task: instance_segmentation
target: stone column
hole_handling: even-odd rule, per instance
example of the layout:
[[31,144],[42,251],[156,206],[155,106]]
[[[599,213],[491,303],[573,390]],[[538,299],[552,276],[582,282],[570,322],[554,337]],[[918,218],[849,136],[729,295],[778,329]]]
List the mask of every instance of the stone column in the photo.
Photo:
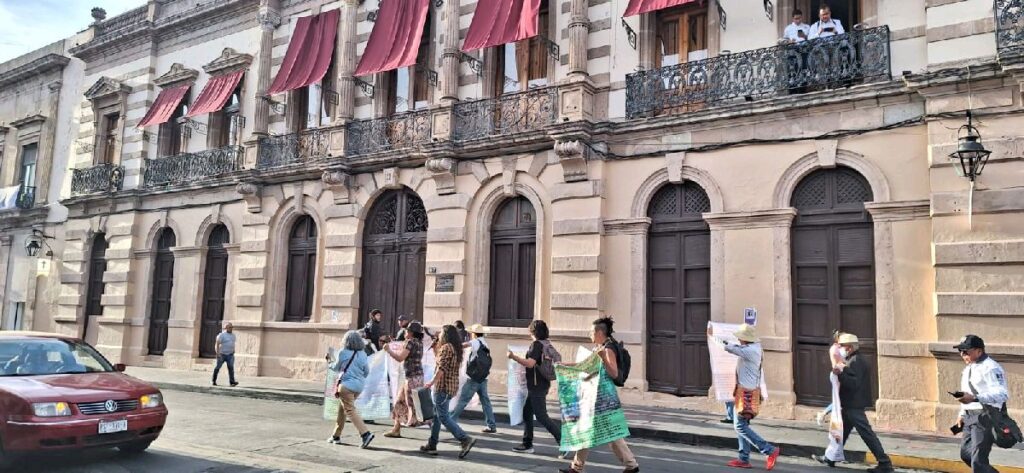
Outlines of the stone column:
[[569,50],[569,81],[579,80],[588,77],[587,66],[587,55],[590,21],[587,14],[589,4],[587,0],[572,0],[570,8],[569,37],[570,41]]
[[269,102],[270,98],[267,93],[271,83],[271,75],[274,31],[281,22],[281,18],[276,0],[262,0],[258,15],[261,31],[260,50],[258,56],[258,65],[257,98],[254,113],[254,124],[252,134],[258,136],[267,135],[269,128]]
[[54,158],[54,142],[58,111],[59,98],[62,84],[59,80],[47,85],[49,92],[48,101],[46,105],[46,120],[42,127],[40,139],[40,162],[38,179],[36,185],[35,206],[41,206],[48,202],[48,193]]
[[461,52],[459,45],[460,30],[459,25],[459,1],[447,1],[444,5],[444,31],[443,52],[441,60],[441,103],[446,106],[458,101],[458,87]]
[[353,73],[356,67],[356,40],[358,0],[345,0],[341,9],[341,20],[336,49],[337,79],[339,99],[334,120],[336,124],[352,119],[354,115],[355,85]]

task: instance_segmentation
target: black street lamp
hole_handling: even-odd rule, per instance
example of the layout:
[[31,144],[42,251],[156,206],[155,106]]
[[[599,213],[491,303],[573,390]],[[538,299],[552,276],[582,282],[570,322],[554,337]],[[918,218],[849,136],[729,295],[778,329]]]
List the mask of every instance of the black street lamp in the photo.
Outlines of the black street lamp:
[[27,253],[29,257],[35,257],[41,247],[41,242],[39,238],[34,235],[30,235],[26,240],[25,247]]
[[973,184],[977,176],[981,175],[991,151],[985,149],[981,141],[981,135],[977,128],[973,126],[971,110],[967,110],[968,123],[958,129],[958,149],[949,155],[957,174],[961,177],[967,177]]

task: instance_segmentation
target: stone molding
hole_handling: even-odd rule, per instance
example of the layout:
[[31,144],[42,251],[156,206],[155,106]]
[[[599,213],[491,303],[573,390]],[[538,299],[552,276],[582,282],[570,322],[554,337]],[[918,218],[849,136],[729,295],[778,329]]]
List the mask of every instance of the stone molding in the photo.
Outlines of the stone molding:
[[910,201],[876,202],[869,202],[865,203],[865,207],[875,222],[888,222],[912,220],[929,218],[930,214],[930,204],[928,200],[914,200]]
[[253,58],[252,54],[247,54],[239,53],[231,47],[225,47],[220,56],[209,63],[203,66],[203,70],[210,75],[220,75],[248,68],[252,62]]
[[181,246],[169,248],[175,257],[185,257],[198,256],[201,252],[201,248],[194,246],[189,247]]
[[95,101],[112,95],[127,94],[131,93],[131,87],[117,80],[104,76],[98,79],[84,94],[88,100]]
[[703,218],[709,225],[712,230],[728,230],[783,227],[789,227],[798,212],[793,208],[780,208],[746,212],[730,212],[708,213],[703,214]]
[[587,161],[589,160],[590,150],[588,146],[580,140],[567,140],[563,141],[559,140],[554,144],[554,150],[563,169],[563,177],[565,182],[573,182],[584,181],[588,179],[588,174]]
[[282,22],[282,17],[278,10],[267,7],[261,7],[257,15],[257,19],[262,29],[267,30],[272,30],[277,28]]
[[887,202],[891,200],[891,187],[885,174],[877,165],[862,155],[846,150],[838,149],[833,160],[828,155],[821,157],[821,150],[830,153],[830,147],[825,143],[821,143],[817,150],[798,159],[790,165],[776,183],[772,201],[776,208],[788,208],[793,191],[802,179],[811,173],[819,169],[838,166],[846,166],[860,173],[868,182],[871,187],[875,202]]
[[243,199],[246,203],[248,212],[253,213],[260,213],[262,209],[261,186],[257,184],[249,182],[239,182],[235,188],[236,192],[241,195]]
[[451,157],[428,158],[425,163],[425,167],[430,173],[435,183],[435,187],[438,195],[445,195],[456,193],[455,182],[457,163],[455,159]]
[[1024,240],[1011,240],[1007,241],[976,242],[960,243],[934,243],[934,257],[936,266],[953,265],[981,265],[1004,264],[1019,264],[1024,263]]
[[11,122],[9,126],[20,129],[36,123],[43,124],[46,120],[48,118],[40,114],[34,114],[25,117],[21,119]]
[[639,217],[637,218],[612,219],[604,220],[603,227],[604,234],[609,236],[616,235],[646,235],[649,229],[651,222],[650,217]]
[[168,71],[164,74],[154,79],[153,83],[162,88],[166,88],[179,85],[188,82],[194,82],[199,73],[197,70],[189,68],[180,63],[173,63]]
[[62,70],[70,62],[69,58],[59,54],[52,53],[0,74],[0,88],[6,88],[11,85],[30,79],[35,79],[42,75],[55,70]]
[[335,204],[348,204],[352,202],[354,194],[358,188],[356,180],[349,174],[345,172],[337,170],[325,170],[322,175],[321,179],[327,189],[331,191],[334,197]]

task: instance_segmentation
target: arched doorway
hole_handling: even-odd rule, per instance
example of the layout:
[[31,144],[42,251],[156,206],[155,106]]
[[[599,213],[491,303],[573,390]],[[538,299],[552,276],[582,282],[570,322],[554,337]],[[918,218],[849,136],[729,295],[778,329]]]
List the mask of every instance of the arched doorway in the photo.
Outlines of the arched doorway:
[[229,233],[225,225],[218,225],[213,228],[208,239],[205,266],[199,350],[199,356],[205,358],[216,358],[215,346],[216,338],[220,331],[224,313],[225,294],[227,278],[228,254],[225,246],[229,241]]
[[496,212],[491,227],[489,304],[488,311],[488,323],[495,326],[526,327],[534,318],[536,259],[536,212],[529,200],[520,196],[505,201]]
[[102,316],[103,309],[102,298],[105,286],[103,280],[106,269],[105,253],[108,247],[105,234],[99,233],[93,238],[89,261],[85,319],[83,328],[82,339],[95,345],[96,339],[96,331],[94,325],[96,316]]
[[654,195],[648,207],[648,216],[652,219],[648,242],[647,365],[647,379],[650,390],[683,396],[706,396],[711,384],[710,362],[706,339],[707,324],[710,319],[710,230],[701,213],[710,212],[710,201],[705,191],[695,183],[688,181],[681,184],[667,184]]
[[168,327],[172,297],[174,262],[174,256],[171,250],[176,244],[176,238],[174,232],[169,228],[163,228],[158,235],[156,253],[154,262],[148,344],[150,355],[163,355],[167,345]]
[[286,277],[286,283],[285,304],[283,320],[290,322],[304,322],[309,321],[313,308],[317,251],[317,225],[309,215],[304,215],[299,217],[293,225],[289,235],[288,250],[288,267]]
[[[798,211],[792,230],[792,270],[794,313],[794,356],[795,390],[798,403],[815,406],[824,406],[831,402],[829,349],[834,329],[856,334],[861,342],[861,351],[876,369],[876,328],[873,223],[863,203],[873,200],[871,188],[863,176],[848,167],[817,170],[801,180],[793,192],[791,204]],[[874,397],[877,398],[877,376],[872,378]]]
[[427,213],[421,199],[411,190],[404,187],[398,190],[392,190],[380,196],[372,206],[365,224],[363,243],[363,258],[359,317],[360,325],[366,323],[370,309],[380,309],[385,313],[384,328],[386,334],[393,335],[397,332],[397,316],[404,313],[422,321],[422,315],[425,273],[426,235],[428,227]]

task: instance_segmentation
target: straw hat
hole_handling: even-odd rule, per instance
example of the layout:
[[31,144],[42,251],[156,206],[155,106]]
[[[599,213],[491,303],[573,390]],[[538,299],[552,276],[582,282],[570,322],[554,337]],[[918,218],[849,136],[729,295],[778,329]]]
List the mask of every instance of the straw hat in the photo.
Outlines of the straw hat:
[[758,343],[759,339],[753,326],[746,324],[742,324],[734,333],[734,334],[738,340],[750,343]]
[[478,323],[471,326],[470,326],[468,332],[476,334],[480,334],[488,332],[489,330],[488,328]]
[[838,342],[840,345],[851,344],[859,344],[859,339],[855,334],[844,333],[840,335]]

